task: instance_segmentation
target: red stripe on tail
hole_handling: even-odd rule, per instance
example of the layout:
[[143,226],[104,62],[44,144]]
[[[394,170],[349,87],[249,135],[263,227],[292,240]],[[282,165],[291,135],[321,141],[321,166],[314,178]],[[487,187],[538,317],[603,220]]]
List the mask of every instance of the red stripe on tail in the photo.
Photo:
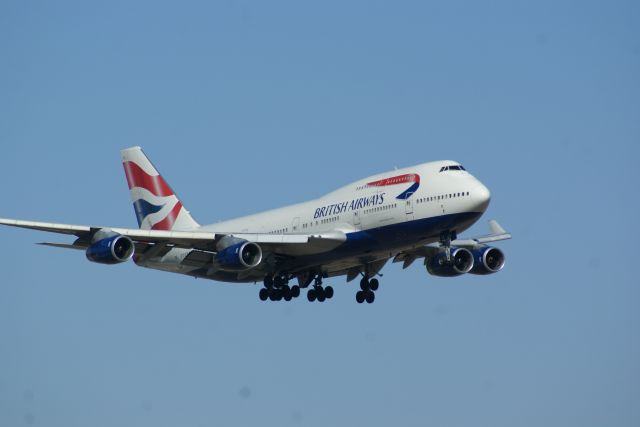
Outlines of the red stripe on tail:
[[156,230],[171,230],[182,208],[182,204],[179,200],[174,207],[168,215],[164,219],[157,223],[152,226],[151,229]]
[[149,191],[156,196],[161,197],[169,196],[174,194],[173,192],[165,181],[160,175],[152,176],[148,174],[134,162],[128,161],[123,163],[129,188],[130,189],[137,187],[143,188]]

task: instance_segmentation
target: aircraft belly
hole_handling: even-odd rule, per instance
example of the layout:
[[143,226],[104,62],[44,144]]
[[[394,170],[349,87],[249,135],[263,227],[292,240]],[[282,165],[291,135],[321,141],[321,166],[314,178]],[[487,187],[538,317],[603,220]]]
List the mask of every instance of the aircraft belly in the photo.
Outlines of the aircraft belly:
[[[296,244],[289,254],[280,252],[280,254],[292,257],[279,265],[280,270],[295,274],[312,269],[321,270],[329,275],[345,274],[348,270],[361,265],[394,257],[398,252],[411,249],[437,240],[440,233],[445,230],[452,229],[462,231],[470,226],[480,217],[481,213],[467,212],[420,219],[345,234],[347,240],[342,243],[334,241],[317,241],[309,250],[309,256]],[[193,256],[191,250],[174,248],[161,257],[152,258],[137,264],[144,267],[194,276],[219,281],[241,283],[261,282],[265,272],[262,268],[240,272],[211,271],[211,260]]]

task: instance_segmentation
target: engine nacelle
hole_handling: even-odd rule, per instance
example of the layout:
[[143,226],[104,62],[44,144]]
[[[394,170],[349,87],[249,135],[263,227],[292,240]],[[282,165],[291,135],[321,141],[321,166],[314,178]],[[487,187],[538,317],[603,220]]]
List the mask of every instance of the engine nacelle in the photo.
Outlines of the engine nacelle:
[[470,273],[475,274],[483,275],[496,273],[504,267],[505,261],[504,253],[498,248],[486,246],[483,246],[473,249],[474,265]]
[[427,271],[432,275],[442,277],[449,277],[458,276],[470,272],[474,266],[474,259],[473,254],[468,250],[463,248],[451,247],[451,257],[450,261],[447,261],[446,252],[442,251],[427,260],[426,263]]
[[135,248],[133,241],[128,237],[117,234],[111,236],[102,238],[96,241],[86,249],[86,256],[89,261],[104,264],[116,264],[125,262],[132,258]]
[[250,269],[256,267],[262,260],[262,251],[259,245],[255,243],[246,241],[241,241],[241,242],[233,244],[219,251],[215,257],[215,261],[219,269],[227,271],[241,271]]

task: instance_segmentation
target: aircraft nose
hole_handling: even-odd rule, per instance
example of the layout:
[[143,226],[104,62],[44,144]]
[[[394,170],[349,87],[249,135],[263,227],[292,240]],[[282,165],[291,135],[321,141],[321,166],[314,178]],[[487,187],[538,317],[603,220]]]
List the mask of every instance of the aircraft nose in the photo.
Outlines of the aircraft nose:
[[478,211],[482,212],[486,211],[491,199],[491,194],[489,189],[483,184],[478,182],[477,186],[474,189],[473,199],[475,204]]

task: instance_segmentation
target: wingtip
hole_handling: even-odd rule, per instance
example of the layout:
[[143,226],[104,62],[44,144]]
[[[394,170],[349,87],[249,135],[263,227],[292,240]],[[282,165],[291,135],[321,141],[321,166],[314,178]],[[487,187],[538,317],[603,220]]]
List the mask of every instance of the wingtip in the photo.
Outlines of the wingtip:
[[491,230],[492,234],[508,234],[506,230],[494,219],[493,219],[489,221],[489,226]]

